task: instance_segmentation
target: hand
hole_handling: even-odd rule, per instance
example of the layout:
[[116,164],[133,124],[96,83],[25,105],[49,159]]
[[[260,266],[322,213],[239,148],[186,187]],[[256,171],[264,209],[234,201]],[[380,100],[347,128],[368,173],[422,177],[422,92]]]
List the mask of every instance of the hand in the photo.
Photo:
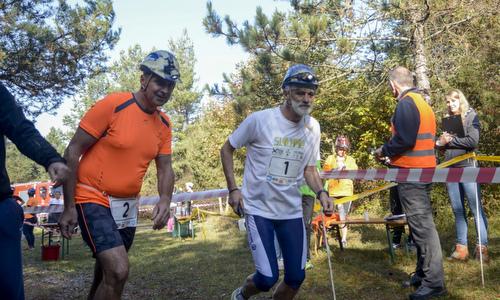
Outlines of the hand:
[[244,212],[243,205],[243,200],[242,195],[240,190],[238,189],[239,190],[235,190],[229,194],[229,197],[228,202],[231,206],[233,210],[238,216],[243,217]]
[[381,146],[373,152],[373,156],[374,155],[376,160],[380,163],[386,166],[389,166],[391,163],[391,161],[389,157],[385,156],[384,155],[382,150],[382,146]]
[[329,197],[325,194],[327,193],[321,193],[320,196],[319,200],[323,208],[323,213],[327,216],[328,216],[332,215],[334,210],[334,206],[332,198]]
[[375,157],[378,161],[382,161],[383,159],[382,146],[378,148],[373,152],[375,153],[373,153]]
[[170,215],[170,204],[169,202],[160,200],[155,206],[153,210],[152,218],[153,222],[153,229],[158,230],[164,228],[167,223],[168,219]]
[[444,133],[439,137],[438,141],[438,145],[441,146],[443,146],[451,142],[454,137],[454,136],[446,132],[442,132]]
[[73,205],[72,207],[64,207],[64,210],[59,220],[59,225],[61,233],[65,238],[70,239],[73,233],[74,235],[75,229],[78,223],[77,219],[77,213],[76,209]]
[[51,179],[54,183],[54,187],[60,186],[61,184],[65,182],[69,175],[70,171],[66,164],[65,164],[61,162],[55,162],[51,164],[50,164],[48,168],[48,172]]

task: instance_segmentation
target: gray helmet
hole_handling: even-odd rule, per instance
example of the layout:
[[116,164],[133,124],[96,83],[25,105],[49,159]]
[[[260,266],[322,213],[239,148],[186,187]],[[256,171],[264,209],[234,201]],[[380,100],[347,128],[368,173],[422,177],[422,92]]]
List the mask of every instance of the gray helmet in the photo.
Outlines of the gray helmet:
[[285,88],[287,86],[297,86],[315,89],[318,87],[318,81],[314,72],[309,66],[302,64],[297,64],[290,67],[287,71],[283,80],[282,84],[282,88]]
[[147,56],[140,65],[140,69],[143,71],[149,71],[163,79],[174,82],[181,82],[180,77],[179,65],[175,57],[171,52],[163,50],[159,50],[151,53]]

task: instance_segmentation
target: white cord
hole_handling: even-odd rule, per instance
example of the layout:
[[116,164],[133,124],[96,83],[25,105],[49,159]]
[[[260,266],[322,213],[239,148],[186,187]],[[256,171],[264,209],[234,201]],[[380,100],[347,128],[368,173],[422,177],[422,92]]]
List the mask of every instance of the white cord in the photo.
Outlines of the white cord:
[[[481,276],[482,286],[484,289],[485,285],[484,274],[483,257],[482,252],[481,235],[481,231],[479,219],[480,219],[479,210],[479,204],[480,206],[479,200],[479,196],[478,191],[479,187],[477,182],[476,185],[475,192],[476,196],[476,200],[475,198],[476,204],[476,228],[478,235],[479,254],[480,260]],[[477,167],[477,162],[474,157],[473,161],[474,167]]]
[[327,237],[325,224],[324,217],[324,211],[321,215],[322,221],[322,226],[324,239],[325,245],[327,252],[328,261],[330,276],[331,285],[332,287],[333,299],[336,300],[336,295],[334,283],[333,274],[333,270],[331,260],[331,253],[328,242]]

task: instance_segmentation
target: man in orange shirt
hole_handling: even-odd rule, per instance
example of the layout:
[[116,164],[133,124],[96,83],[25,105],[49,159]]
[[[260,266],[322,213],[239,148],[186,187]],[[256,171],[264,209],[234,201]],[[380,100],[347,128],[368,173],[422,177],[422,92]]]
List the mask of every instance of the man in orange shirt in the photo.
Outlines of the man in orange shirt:
[[127,252],[132,245],[137,219],[137,200],[145,173],[151,161],[155,160],[157,170],[159,201],[153,211],[153,229],[162,229],[168,220],[174,183],[174,174],[172,169],[171,154],[172,127],[169,117],[159,110],[169,99],[180,77],[178,64],[174,56],[169,51],[156,51],[149,54],[141,64],[140,90],[134,93],[112,93],[94,104],[82,119],[76,132],[65,152],[65,156],[71,171],[69,178],[64,187],[64,212],[59,221],[62,233],[66,237],[70,237],[78,221],[84,239],[96,258],[93,283],[87,299],[120,299],[128,275],[129,267]]
[[[36,214],[26,213],[25,212],[24,217],[23,229],[22,230],[28,245],[27,250],[33,250],[35,245],[34,227],[35,227],[38,221]],[[26,203],[26,207],[34,207],[38,205],[35,195],[36,190],[33,187],[28,190],[28,194],[29,198]]]

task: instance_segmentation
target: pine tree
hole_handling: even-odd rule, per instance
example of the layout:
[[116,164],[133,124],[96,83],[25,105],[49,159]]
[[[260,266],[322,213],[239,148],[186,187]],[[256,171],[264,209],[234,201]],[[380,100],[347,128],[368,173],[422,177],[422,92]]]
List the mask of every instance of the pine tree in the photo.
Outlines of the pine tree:
[[202,92],[198,91],[195,85],[197,80],[194,69],[196,62],[196,58],[194,52],[194,47],[192,42],[188,35],[187,30],[184,30],[182,35],[179,39],[169,41],[169,47],[176,57],[179,63],[182,82],[177,84],[172,96],[172,99],[167,103],[166,108],[172,115],[176,117],[178,124],[182,124],[181,128],[182,132],[186,130],[188,125],[193,121],[199,109],[199,105],[202,97]]
[[119,37],[119,30],[113,30],[112,25],[115,17],[111,0],[87,0],[83,4],[70,5],[64,0],[21,0],[17,1],[0,1],[0,80],[4,81],[15,94],[18,101],[23,107],[26,113],[35,117],[44,112],[50,112],[57,109],[64,98],[77,92],[79,86],[87,79],[104,70],[107,57],[106,51],[113,48]]

